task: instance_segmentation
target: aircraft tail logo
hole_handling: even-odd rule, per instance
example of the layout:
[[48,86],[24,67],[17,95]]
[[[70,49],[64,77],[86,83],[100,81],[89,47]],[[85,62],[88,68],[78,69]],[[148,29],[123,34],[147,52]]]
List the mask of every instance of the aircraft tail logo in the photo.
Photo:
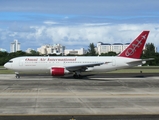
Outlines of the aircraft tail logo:
[[130,44],[123,52],[118,55],[118,56],[122,57],[126,57],[131,58],[139,59],[142,53],[143,48],[147,39],[149,32],[150,31],[144,31],[131,43]]

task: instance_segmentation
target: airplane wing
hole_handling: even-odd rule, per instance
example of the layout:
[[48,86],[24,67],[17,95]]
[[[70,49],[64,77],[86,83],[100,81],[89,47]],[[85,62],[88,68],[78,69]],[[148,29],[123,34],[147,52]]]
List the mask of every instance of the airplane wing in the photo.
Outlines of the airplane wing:
[[86,71],[84,70],[88,69],[88,67],[100,66],[100,65],[109,63],[111,62],[102,62],[98,63],[94,63],[86,64],[71,66],[65,66],[66,69],[71,72],[78,71]]

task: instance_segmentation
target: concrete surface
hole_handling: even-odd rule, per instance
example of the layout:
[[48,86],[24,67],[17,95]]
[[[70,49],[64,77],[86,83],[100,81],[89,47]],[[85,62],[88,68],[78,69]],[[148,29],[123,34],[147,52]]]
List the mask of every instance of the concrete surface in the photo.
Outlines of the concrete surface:
[[0,115],[155,115],[159,114],[159,76],[148,76],[144,77],[144,73],[143,76],[126,78],[118,78],[121,76],[111,77],[104,77],[104,74],[101,78],[98,76],[93,76],[85,77],[82,79],[74,79],[70,77],[57,78],[53,78],[50,76],[23,76],[17,80],[13,74],[4,75],[6,74],[0,74]]

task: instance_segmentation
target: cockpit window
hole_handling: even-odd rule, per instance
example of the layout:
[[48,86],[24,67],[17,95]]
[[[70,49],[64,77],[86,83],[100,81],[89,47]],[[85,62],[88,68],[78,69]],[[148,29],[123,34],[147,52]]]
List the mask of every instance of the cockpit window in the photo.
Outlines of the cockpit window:
[[8,63],[13,63],[13,61],[8,61]]

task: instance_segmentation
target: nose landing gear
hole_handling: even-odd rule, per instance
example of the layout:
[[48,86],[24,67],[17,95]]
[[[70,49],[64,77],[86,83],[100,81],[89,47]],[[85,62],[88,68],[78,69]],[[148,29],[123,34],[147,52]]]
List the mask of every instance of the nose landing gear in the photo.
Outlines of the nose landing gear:
[[18,72],[15,72],[15,76],[17,79],[21,77],[20,76]]

